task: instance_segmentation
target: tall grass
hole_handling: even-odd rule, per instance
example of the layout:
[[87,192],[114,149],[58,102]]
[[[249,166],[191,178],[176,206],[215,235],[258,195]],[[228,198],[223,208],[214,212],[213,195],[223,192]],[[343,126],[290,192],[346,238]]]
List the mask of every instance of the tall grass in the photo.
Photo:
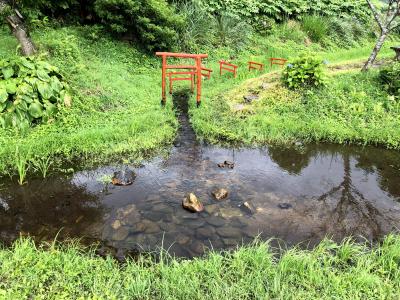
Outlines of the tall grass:
[[36,247],[31,240],[25,239],[15,242],[12,248],[0,250],[0,294],[2,299],[185,299],[286,299],[397,299],[400,292],[400,236],[390,235],[377,245],[372,247],[368,244],[357,244],[348,239],[339,245],[326,239],[314,249],[309,251],[296,248],[285,250],[280,254],[271,248],[269,243],[257,242],[248,246],[243,246],[231,252],[210,252],[205,257],[192,260],[175,259],[164,253],[161,260],[156,260],[148,256],[142,256],[135,260],[129,260],[122,264],[109,257],[104,259],[96,256],[93,250],[82,251],[76,244],[46,247]]
[[317,43],[321,42],[328,37],[329,29],[329,24],[326,20],[326,17],[324,17],[316,15],[307,15],[302,18],[301,22],[301,26],[303,30],[308,36],[312,41]]

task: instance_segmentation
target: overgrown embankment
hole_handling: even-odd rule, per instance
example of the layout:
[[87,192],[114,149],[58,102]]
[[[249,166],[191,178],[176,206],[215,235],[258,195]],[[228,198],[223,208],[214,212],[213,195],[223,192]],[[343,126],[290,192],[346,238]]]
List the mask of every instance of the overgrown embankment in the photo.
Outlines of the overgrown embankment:
[[353,299],[396,299],[400,292],[400,237],[389,235],[379,244],[371,249],[366,245],[355,244],[348,240],[339,245],[329,241],[324,241],[313,250],[309,251],[296,249],[286,250],[279,258],[267,243],[257,243],[253,245],[239,248],[235,252],[219,253],[210,252],[205,257],[189,261],[173,259],[165,256],[158,261],[142,256],[136,261],[128,260],[122,265],[110,257],[104,259],[95,255],[93,251],[85,252],[77,246],[56,246],[36,248],[31,240],[18,240],[11,249],[0,250],[0,299],[7,299],[189,299]]
[[[220,89],[215,88],[207,95],[209,99],[201,111],[193,109],[193,124],[197,134],[212,142],[227,141],[248,144],[279,143],[292,143],[300,140],[307,142],[327,142],[377,145],[395,149],[400,149],[400,106],[398,101],[386,91],[383,85],[378,79],[378,70],[372,70],[368,73],[360,73],[361,64],[353,62],[345,64],[338,63],[339,55],[329,71],[326,86],[319,88],[301,90],[292,90],[285,87],[280,81],[281,71],[266,74],[237,84],[232,88]],[[324,58],[330,55],[320,54]],[[343,60],[347,60],[344,53]]]

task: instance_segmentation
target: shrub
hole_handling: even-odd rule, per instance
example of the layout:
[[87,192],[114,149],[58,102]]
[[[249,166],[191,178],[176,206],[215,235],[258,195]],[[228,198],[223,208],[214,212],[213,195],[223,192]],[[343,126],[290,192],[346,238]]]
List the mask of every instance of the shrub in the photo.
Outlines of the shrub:
[[4,128],[12,127],[20,129],[24,129],[28,127],[33,123],[49,122],[58,111],[61,105],[70,103],[71,98],[67,92],[68,88],[67,84],[62,82],[62,78],[57,68],[40,59],[19,57],[18,58],[6,60],[0,60],[0,126]]
[[302,19],[301,24],[301,26],[303,30],[313,42],[320,42],[327,37],[329,28],[329,26],[326,20],[326,16],[325,18],[320,16],[314,15],[309,15],[311,16],[306,16]]
[[325,76],[324,63],[321,59],[314,57],[316,56],[311,54],[309,55],[303,55],[293,60],[291,60],[283,72],[282,80],[286,86],[292,89],[304,88],[317,87],[325,84]]
[[394,62],[388,66],[381,69],[379,74],[379,78],[380,80],[391,95],[393,95],[397,97],[400,97],[400,62]]
[[95,11],[105,24],[114,32],[118,34],[128,33],[136,37],[143,46],[150,51],[159,50],[170,50],[173,45],[178,41],[178,31],[183,27],[184,23],[182,17],[177,14],[171,5],[168,5],[165,0],[97,0],[95,3]]

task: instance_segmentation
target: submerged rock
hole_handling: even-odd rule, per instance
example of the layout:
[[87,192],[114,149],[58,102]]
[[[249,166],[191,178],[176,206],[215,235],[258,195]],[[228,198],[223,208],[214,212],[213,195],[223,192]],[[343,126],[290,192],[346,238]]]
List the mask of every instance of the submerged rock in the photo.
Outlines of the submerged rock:
[[117,241],[121,241],[127,238],[129,234],[129,229],[126,227],[121,227],[117,230],[116,230],[112,236],[112,240]]
[[223,188],[219,188],[221,189],[218,189],[212,192],[212,196],[213,195],[215,199],[219,201],[224,199],[228,197],[228,193],[229,194],[227,190]]
[[245,212],[249,214],[253,214],[257,211],[256,210],[252,204],[249,201],[245,201],[247,202],[242,203],[239,207]]
[[281,203],[277,205],[279,206],[278,207],[281,209],[285,210],[289,209],[293,207],[291,204],[287,203]]
[[134,180],[136,179],[136,175],[134,171],[133,171],[128,168],[127,168],[123,171],[119,171],[115,172],[113,177],[112,180],[112,184],[118,186],[127,186],[133,184]]
[[183,200],[182,204],[184,208],[191,212],[200,212],[204,210],[204,206],[203,205],[193,193],[191,193]]
[[217,204],[210,204],[212,205],[207,205],[205,208],[205,210],[208,214],[213,215],[217,213],[218,213],[219,209],[219,205]]

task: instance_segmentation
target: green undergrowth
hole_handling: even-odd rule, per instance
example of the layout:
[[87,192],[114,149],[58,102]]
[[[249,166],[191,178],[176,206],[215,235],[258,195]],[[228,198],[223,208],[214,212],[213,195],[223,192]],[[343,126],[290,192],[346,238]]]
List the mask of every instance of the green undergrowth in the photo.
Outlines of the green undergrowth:
[[[326,87],[300,91],[292,91],[283,87],[280,82],[281,70],[261,75],[242,71],[238,79],[216,79],[221,83],[211,82],[205,92],[202,109],[191,109],[193,127],[199,136],[214,143],[225,142],[245,143],[249,145],[269,143],[290,143],[300,140],[307,142],[320,141],[326,142],[380,145],[389,148],[400,149],[400,104],[386,92],[378,79],[378,70],[372,70],[367,73],[360,73],[362,62],[368,56],[363,47],[358,49],[340,49],[330,52],[319,51],[319,56],[328,61],[330,69]],[[389,59],[393,54],[389,47],[390,42],[382,52],[379,59]],[[247,104],[243,96],[257,94],[259,99]],[[264,84],[266,89],[260,88]]]
[[[169,96],[166,109],[160,106],[160,59],[145,53],[134,45],[114,39],[97,26],[60,27],[33,29],[32,37],[39,49],[39,56],[58,67],[73,91],[72,108],[63,108],[52,123],[33,127],[23,131],[0,130],[0,174],[25,175],[38,170],[34,166],[44,161],[55,168],[76,163],[78,168],[114,161],[140,160],[147,156],[158,153],[172,142],[177,132],[178,123]],[[266,73],[280,69],[276,66],[269,68],[268,57],[291,58],[303,51],[316,51],[332,64],[365,60],[374,43],[366,41],[353,44],[351,48],[345,49],[308,42],[305,36],[292,36],[290,28],[282,33],[283,24],[269,36],[263,37],[255,35],[250,47],[238,54],[225,46],[209,50],[209,58],[204,61],[204,65],[214,70],[210,81],[205,81],[203,87],[203,106],[199,109],[194,109],[194,98],[191,99],[191,120],[197,133],[214,142],[227,141],[264,142],[271,140],[288,140],[296,130],[281,132],[279,128],[265,130],[265,118],[258,113],[250,118],[237,117],[230,113],[225,100],[221,100],[219,95],[226,92],[239,85],[245,80],[259,76],[257,72],[247,72],[247,62],[251,60],[266,63]],[[1,28],[0,33],[0,58],[10,58],[18,53],[17,44],[6,28]],[[233,79],[230,73],[219,77],[219,59],[229,60],[239,66],[238,78]],[[389,57],[393,55],[389,47],[395,42],[388,41],[381,53],[381,57]],[[303,132],[299,137],[312,140],[314,136]],[[188,82],[176,83],[176,89],[187,85]],[[271,131],[279,131],[275,139]],[[182,60],[178,63],[193,63]],[[321,136],[327,134],[319,132]]]
[[[18,152],[23,154],[27,161],[38,156],[70,162],[77,159],[80,164],[90,164],[116,158],[120,160],[136,159],[145,156],[148,152],[159,151],[163,146],[172,142],[176,132],[177,122],[170,103],[166,110],[160,106],[159,74],[156,70],[157,62],[155,58],[146,56],[126,43],[114,41],[108,36],[92,38],[92,29],[78,28],[69,28],[47,29],[33,32],[33,38],[40,49],[40,55],[58,67],[69,82],[74,92],[71,108],[64,108],[53,123],[33,127],[25,132],[0,130],[0,173],[13,172],[15,168],[15,154],[18,145]],[[11,56],[12,52],[1,44],[0,54]]]
[[37,247],[30,239],[17,240],[11,248],[0,250],[0,299],[194,299],[315,299],[397,299],[400,292],[400,236],[389,235],[381,242],[371,248],[369,244],[357,244],[348,239],[339,245],[326,239],[313,250],[288,249],[280,253],[270,247],[268,243],[258,242],[248,246],[242,246],[231,252],[209,252],[204,257],[191,260],[177,259],[171,257],[165,252],[156,260],[144,255],[135,260],[128,259],[123,265],[110,257],[102,258],[95,255],[93,250],[83,249],[73,244],[53,245]]

